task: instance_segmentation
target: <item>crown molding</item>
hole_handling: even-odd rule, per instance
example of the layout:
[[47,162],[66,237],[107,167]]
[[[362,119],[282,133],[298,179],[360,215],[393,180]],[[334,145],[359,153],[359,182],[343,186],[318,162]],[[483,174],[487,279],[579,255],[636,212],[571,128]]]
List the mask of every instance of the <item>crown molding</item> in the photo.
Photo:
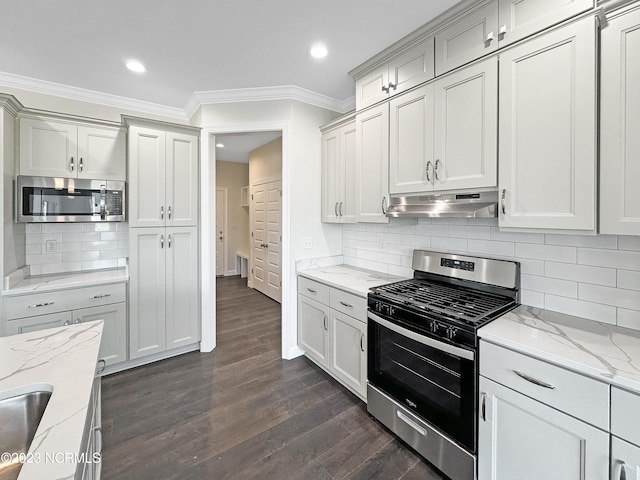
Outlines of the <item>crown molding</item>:
[[355,95],[343,101],[293,85],[251,88],[202,91],[194,92],[185,107],[185,112],[190,118],[201,105],[242,102],[281,100],[294,100],[341,113],[345,113],[355,108]]
[[57,96],[74,100],[88,102],[113,107],[117,107],[138,112],[168,117],[183,120],[189,120],[183,109],[172,107],[162,105],[80,88],[8,73],[4,72],[0,72],[0,85],[34,92]]

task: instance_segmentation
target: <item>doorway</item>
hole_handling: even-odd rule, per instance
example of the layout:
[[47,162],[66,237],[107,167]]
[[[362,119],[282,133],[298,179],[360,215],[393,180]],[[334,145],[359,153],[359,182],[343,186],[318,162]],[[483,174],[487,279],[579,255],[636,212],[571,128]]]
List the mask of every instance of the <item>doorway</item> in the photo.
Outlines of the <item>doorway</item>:
[[227,255],[225,255],[226,249],[226,227],[227,205],[227,188],[216,188],[216,205],[215,209],[216,213],[216,232],[215,249],[216,253],[215,257],[216,261],[216,276],[224,276],[227,270]]

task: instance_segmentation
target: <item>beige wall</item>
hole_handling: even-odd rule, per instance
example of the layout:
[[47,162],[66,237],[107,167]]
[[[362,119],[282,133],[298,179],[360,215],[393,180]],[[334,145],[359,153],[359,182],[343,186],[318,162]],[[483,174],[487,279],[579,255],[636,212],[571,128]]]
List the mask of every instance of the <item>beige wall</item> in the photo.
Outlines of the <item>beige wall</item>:
[[249,184],[254,185],[260,183],[282,179],[282,136],[272,141],[250,152],[249,157]]
[[224,255],[226,259],[226,266],[225,275],[240,274],[236,269],[236,252],[242,252],[247,255],[249,251],[249,209],[240,205],[242,187],[249,186],[249,164],[230,162],[216,160],[216,188],[227,188],[227,214],[226,251]]

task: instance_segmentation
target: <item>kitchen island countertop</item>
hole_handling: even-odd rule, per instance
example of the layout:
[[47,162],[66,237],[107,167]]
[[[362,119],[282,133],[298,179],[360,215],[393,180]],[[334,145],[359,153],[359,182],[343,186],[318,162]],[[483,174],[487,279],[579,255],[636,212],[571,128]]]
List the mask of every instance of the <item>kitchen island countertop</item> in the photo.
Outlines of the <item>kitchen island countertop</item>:
[[26,462],[22,467],[17,480],[72,479],[76,476],[77,461],[81,448],[88,409],[92,398],[91,394],[104,322],[100,320],[0,338],[0,398],[6,398],[36,390],[52,390],[52,394],[33,439]]
[[333,265],[322,267],[313,267],[298,271],[298,275],[314,280],[345,291],[361,297],[366,297],[370,288],[399,281],[406,279],[405,278],[346,265]]
[[480,329],[479,334],[482,339],[541,359],[640,394],[640,332],[629,329],[529,306],[521,305]]

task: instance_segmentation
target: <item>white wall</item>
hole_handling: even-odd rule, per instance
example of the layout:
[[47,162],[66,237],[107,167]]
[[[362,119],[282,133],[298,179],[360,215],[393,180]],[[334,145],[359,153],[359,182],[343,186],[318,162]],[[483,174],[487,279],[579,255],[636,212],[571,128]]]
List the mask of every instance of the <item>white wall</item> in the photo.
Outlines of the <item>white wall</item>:
[[226,268],[225,275],[241,274],[236,269],[236,252],[242,252],[248,255],[249,249],[249,212],[248,207],[241,207],[241,189],[249,185],[249,164],[216,160],[216,188],[227,188],[227,220],[226,243]]
[[497,219],[392,219],[389,225],[368,225],[364,224],[344,225],[343,238],[345,262],[351,265],[408,277],[412,276],[411,255],[414,248],[489,257],[513,259],[521,262],[521,303],[607,323],[640,330],[640,237],[607,235],[559,235],[539,233],[522,233],[500,232]]
[[279,180],[282,176],[282,137],[280,137],[254,150],[249,153],[249,185],[252,186],[261,182]]

